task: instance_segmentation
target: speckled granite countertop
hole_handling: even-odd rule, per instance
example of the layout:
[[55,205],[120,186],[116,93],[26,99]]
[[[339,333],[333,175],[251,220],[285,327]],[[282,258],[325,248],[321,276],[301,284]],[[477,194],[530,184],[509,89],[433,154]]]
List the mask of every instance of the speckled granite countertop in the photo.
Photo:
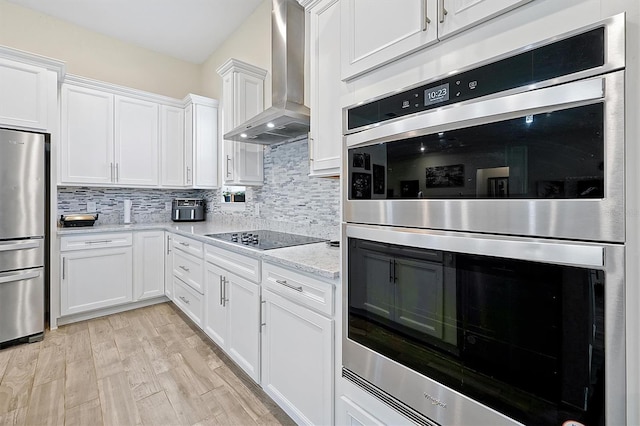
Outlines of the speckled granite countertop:
[[94,233],[111,232],[141,231],[146,230],[164,230],[201,241],[208,244],[246,255],[252,256],[268,262],[281,265],[331,280],[339,279],[340,263],[340,248],[328,246],[325,242],[263,251],[244,246],[231,243],[205,236],[207,234],[254,230],[258,228],[223,225],[212,222],[185,223],[168,222],[162,223],[119,225],[97,225],[92,227],[70,228],[57,228],[58,236]]

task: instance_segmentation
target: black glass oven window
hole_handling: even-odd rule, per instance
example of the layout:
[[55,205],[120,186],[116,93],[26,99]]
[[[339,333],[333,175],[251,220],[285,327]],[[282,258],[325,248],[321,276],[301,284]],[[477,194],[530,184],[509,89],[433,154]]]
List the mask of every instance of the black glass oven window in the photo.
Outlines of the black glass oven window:
[[471,127],[348,150],[349,199],[405,199],[416,198],[439,199],[515,198],[526,199],[571,199],[604,197],[604,104],[598,103],[590,105],[533,115]]
[[349,238],[348,333],[349,338],[525,424],[538,425],[559,425],[568,420],[574,420],[586,425],[604,425],[604,275],[603,271],[523,261],[411,248]]

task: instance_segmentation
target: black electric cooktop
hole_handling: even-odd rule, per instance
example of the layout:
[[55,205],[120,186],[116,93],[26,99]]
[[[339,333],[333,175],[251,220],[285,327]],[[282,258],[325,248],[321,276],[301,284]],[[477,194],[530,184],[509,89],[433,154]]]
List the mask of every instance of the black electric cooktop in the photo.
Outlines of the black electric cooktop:
[[211,234],[205,234],[209,237],[241,245],[245,245],[260,250],[266,250],[307,244],[327,241],[328,240],[313,237],[267,230],[255,230],[251,231],[246,231]]

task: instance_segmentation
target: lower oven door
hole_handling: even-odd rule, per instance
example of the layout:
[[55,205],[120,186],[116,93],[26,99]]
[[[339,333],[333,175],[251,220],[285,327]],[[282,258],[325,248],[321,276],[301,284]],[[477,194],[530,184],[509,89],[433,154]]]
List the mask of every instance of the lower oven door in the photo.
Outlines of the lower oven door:
[[398,404],[407,406],[416,416],[445,425],[483,425],[514,424],[559,425],[569,421],[592,425],[625,424],[625,372],[623,246],[385,227],[346,224],[343,230],[344,270],[347,277],[344,288],[343,335],[343,356],[344,376],[375,394],[385,394]]

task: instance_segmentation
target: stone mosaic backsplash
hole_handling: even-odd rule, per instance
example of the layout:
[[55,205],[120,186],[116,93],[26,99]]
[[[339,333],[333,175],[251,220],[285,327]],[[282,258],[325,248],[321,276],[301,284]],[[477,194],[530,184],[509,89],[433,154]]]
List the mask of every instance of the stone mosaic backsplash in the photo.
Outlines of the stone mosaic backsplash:
[[99,214],[98,223],[103,224],[120,224],[124,222],[124,200],[128,199],[132,201],[132,223],[153,223],[170,221],[170,210],[166,210],[165,203],[170,202],[175,198],[196,198],[203,197],[204,190],[173,190],[151,189],[75,187],[58,187],[58,218],[61,214],[87,212],[87,202],[91,201],[96,203],[96,209]]
[[264,156],[264,185],[260,187],[247,187],[245,209],[240,211],[222,208],[221,190],[173,190],[151,189],[67,187],[58,187],[58,215],[66,213],[86,212],[87,201],[96,201],[100,224],[113,224],[124,223],[124,199],[132,200],[132,223],[153,223],[170,221],[170,211],[166,211],[165,204],[178,197],[205,198],[207,202],[207,220],[215,220],[234,225],[267,228],[278,231],[296,233],[330,239],[337,239],[339,235],[340,205],[340,188],[338,179],[317,178],[309,177],[308,144],[306,139],[266,146]]

